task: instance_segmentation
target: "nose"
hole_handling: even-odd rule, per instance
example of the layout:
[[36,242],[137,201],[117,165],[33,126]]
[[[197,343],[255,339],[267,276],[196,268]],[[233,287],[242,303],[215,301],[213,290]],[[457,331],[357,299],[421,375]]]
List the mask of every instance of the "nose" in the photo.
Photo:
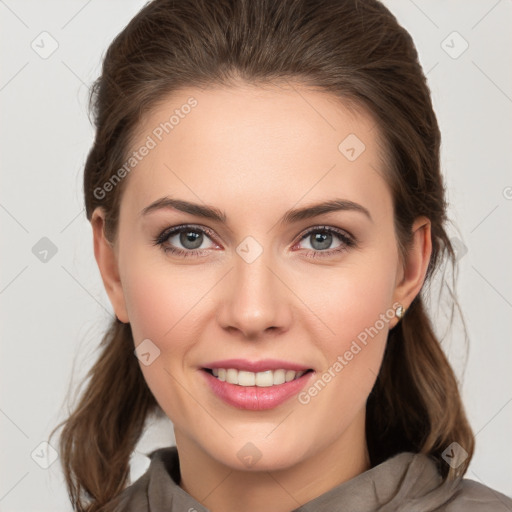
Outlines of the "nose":
[[283,282],[284,280],[270,260],[270,256],[264,251],[256,260],[249,263],[236,254],[234,258],[234,268],[223,281],[222,294],[217,315],[217,319],[222,328],[233,333],[239,333],[240,337],[255,341],[270,334],[274,335],[284,332],[290,328],[292,317],[292,306],[290,302],[293,295]]

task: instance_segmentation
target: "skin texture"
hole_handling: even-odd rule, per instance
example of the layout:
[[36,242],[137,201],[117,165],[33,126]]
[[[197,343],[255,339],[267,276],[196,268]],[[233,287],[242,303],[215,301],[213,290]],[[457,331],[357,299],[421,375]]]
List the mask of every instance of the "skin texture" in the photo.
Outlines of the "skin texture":
[[[383,174],[378,130],[370,115],[345,108],[334,96],[300,86],[263,88],[240,83],[228,88],[188,89],[174,94],[144,117],[133,148],[139,148],[154,129],[193,95],[198,104],[131,170],[122,199],[118,237],[112,247],[103,236],[103,212],[98,207],[92,217],[95,255],[108,294],[119,320],[130,322],[136,346],[149,338],[161,352],[149,366],[140,365],[147,384],[174,426],[181,467],[181,487],[214,512],[238,510],[280,512],[291,510],[370,468],[365,436],[365,404],[380,368],[389,329],[399,320],[393,316],[319,393],[304,405],[295,396],[274,409],[262,411],[241,410],[224,403],[211,392],[200,369],[206,362],[228,358],[255,360],[274,358],[300,363],[315,370],[309,381],[311,385],[345,353],[363,330],[372,326],[399,301],[406,309],[421,288],[431,252],[430,224],[427,218],[415,219],[413,244],[404,262],[400,259],[395,236],[391,195]],[[186,257],[166,253],[152,242],[164,229],[186,223],[210,228],[216,237],[203,236],[201,257]],[[226,212],[227,224],[170,209],[140,215],[141,210],[163,195],[215,207]],[[289,224],[278,223],[285,211],[332,199],[347,199],[368,209],[371,220],[359,211],[336,211]],[[344,243],[334,233],[331,245],[322,252],[311,234],[302,240],[304,233],[317,225],[339,228],[356,238],[356,245],[336,254],[331,251]],[[249,264],[235,250],[248,235],[255,239],[264,252]],[[337,147],[351,133],[365,144],[365,150],[352,162]],[[251,467],[238,454],[244,446],[260,458]],[[188,250],[174,234],[166,243]],[[332,254],[314,259],[311,255],[328,251]]]

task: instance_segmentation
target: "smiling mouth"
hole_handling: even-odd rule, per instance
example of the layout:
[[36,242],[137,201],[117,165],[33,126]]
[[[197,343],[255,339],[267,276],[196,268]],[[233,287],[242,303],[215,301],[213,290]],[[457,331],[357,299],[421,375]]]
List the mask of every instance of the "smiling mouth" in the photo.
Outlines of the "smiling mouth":
[[243,387],[249,387],[253,386],[260,387],[269,387],[279,385],[296,380],[304,375],[313,371],[312,369],[298,371],[281,369],[261,371],[262,372],[253,372],[235,369],[236,368],[203,368],[204,371],[217,378],[218,380]]

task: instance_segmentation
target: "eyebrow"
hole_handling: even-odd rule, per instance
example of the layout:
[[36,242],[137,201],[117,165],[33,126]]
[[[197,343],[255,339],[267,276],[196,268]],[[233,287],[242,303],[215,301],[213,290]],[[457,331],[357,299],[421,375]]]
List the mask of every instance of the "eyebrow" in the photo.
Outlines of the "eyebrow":
[[[289,224],[314,217],[324,214],[337,211],[354,211],[362,213],[373,223],[373,220],[369,211],[361,205],[352,201],[344,199],[333,199],[327,201],[296,209],[290,209],[283,215],[279,222],[281,224]],[[140,216],[144,216],[155,211],[165,209],[175,209],[196,216],[215,221],[223,224],[227,224],[227,217],[225,212],[214,207],[172,198],[166,196],[158,199],[146,207],[140,212]]]

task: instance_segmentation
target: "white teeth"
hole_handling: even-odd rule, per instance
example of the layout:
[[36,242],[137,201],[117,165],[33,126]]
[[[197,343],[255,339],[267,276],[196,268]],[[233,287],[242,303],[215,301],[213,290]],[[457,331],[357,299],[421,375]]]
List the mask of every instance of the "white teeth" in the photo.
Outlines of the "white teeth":
[[269,370],[257,373],[229,368],[230,369],[218,368],[213,368],[212,371],[213,375],[222,381],[246,387],[249,386],[268,387],[285,383],[296,379],[304,375],[305,371],[297,371],[280,369],[274,370]]
[[285,381],[285,377],[286,371],[282,369],[279,369],[274,371],[273,379],[273,383],[274,385],[283,384]]
[[255,382],[257,386],[262,387],[268,387],[274,385],[273,378],[273,371],[269,370],[268,371],[260,372],[257,373],[255,378]]
[[230,383],[237,384],[238,384],[239,380],[239,376],[237,370],[233,369],[227,369],[226,372],[226,381]]
[[295,378],[295,372],[291,370],[287,370],[285,376],[285,381],[288,382],[289,382]]
[[237,371],[235,368],[231,370],[238,376],[237,381],[227,381],[232,384],[237,384],[241,386],[254,386],[256,379],[256,374],[252,372],[244,371]]

